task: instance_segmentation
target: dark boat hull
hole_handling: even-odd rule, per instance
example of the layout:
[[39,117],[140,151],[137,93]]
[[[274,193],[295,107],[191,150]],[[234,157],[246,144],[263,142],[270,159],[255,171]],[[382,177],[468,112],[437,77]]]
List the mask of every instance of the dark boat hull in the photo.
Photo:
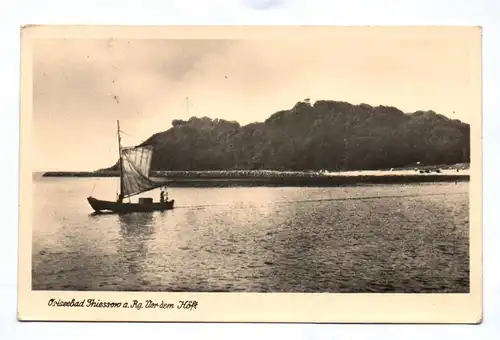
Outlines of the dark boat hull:
[[170,210],[174,208],[174,200],[167,201],[163,203],[156,202],[143,204],[144,203],[129,203],[100,200],[92,197],[87,197],[88,202],[95,212],[104,212],[125,213],[142,212],[146,212],[161,211]]

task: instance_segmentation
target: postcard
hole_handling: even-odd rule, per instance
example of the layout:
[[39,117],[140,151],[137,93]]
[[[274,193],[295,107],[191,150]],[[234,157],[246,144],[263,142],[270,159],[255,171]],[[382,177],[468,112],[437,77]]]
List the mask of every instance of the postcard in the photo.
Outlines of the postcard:
[[284,27],[230,26],[28,26],[21,27],[20,194],[18,320],[363,323],[480,323],[482,316],[482,264],[481,27]]

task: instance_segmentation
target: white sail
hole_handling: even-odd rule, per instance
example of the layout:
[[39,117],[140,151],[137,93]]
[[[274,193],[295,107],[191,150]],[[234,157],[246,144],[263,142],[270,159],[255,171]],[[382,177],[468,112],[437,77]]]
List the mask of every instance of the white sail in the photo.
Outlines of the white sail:
[[124,148],[121,150],[122,162],[122,193],[123,197],[128,197],[162,186],[162,183],[152,181],[149,177],[150,170],[153,152],[153,146],[141,146],[139,147],[134,147]]

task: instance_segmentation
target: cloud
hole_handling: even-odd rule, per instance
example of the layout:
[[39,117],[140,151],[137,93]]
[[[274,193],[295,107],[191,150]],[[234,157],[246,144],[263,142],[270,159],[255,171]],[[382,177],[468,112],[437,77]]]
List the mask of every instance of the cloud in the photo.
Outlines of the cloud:
[[276,111],[289,108],[303,98],[340,100],[355,103],[365,102],[374,105],[392,105],[407,111],[430,109],[445,114],[456,111],[459,118],[465,118],[471,106],[469,73],[470,65],[467,42],[440,37],[431,37],[418,41],[405,37],[372,34],[369,38],[363,35],[347,37],[340,33],[327,38],[247,39],[238,40],[154,39],[121,40],[91,39],[58,39],[37,41],[34,47],[34,103],[35,137],[38,151],[35,156],[41,168],[90,169],[108,166],[116,157],[116,137],[114,130],[118,118],[126,131],[137,138],[126,144],[139,142],[154,133],[170,128],[172,119],[186,119],[186,95],[190,98],[189,116],[206,116],[238,121],[242,124],[264,120]]
[[132,96],[137,93],[137,86],[149,86],[140,82],[142,78],[151,77],[153,81],[180,82],[210,55],[222,53],[230,45],[230,41],[222,40],[201,41],[197,40],[173,40],[153,41],[149,40],[129,41],[115,41],[111,44],[105,40],[51,40],[38,44],[34,67],[35,72],[34,79],[35,96],[52,92],[64,93],[68,97],[82,96],[88,99],[94,99],[98,96],[103,94],[107,96],[112,92],[121,91],[123,95]]

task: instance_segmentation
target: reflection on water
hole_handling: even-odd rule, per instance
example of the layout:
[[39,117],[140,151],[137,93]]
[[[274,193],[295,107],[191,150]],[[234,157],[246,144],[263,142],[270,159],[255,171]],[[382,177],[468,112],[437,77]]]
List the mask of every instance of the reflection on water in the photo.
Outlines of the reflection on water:
[[148,244],[152,239],[154,234],[153,217],[153,213],[131,213],[133,214],[118,215],[119,229],[119,238],[117,244],[117,255],[121,262],[125,264],[125,274],[129,279],[137,282],[144,281],[143,273],[146,271],[146,261],[149,251]]
[[[93,184],[91,179],[52,179],[36,182],[35,224],[33,228],[33,289],[53,290],[206,291],[381,292],[467,292],[469,287],[468,228],[468,184],[389,185],[333,188],[179,188],[171,192],[180,208],[164,212],[122,214],[92,214],[85,198],[88,190]],[[115,184],[112,180],[100,180],[99,184],[111,192]]]

